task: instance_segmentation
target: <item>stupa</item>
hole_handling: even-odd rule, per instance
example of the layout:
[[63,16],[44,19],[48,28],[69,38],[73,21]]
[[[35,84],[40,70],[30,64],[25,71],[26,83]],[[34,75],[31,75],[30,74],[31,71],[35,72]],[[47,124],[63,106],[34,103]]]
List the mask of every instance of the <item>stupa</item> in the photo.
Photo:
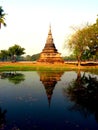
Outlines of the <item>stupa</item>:
[[47,40],[46,38],[46,43],[44,47],[44,48],[40,54],[40,56],[38,60],[38,62],[41,62],[44,63],[42,62],[47,63],[64,63],[64,61],[61,56],[61,55],[57,50],[53,41],[53,39],[51,30],[51,26],[50,24]]

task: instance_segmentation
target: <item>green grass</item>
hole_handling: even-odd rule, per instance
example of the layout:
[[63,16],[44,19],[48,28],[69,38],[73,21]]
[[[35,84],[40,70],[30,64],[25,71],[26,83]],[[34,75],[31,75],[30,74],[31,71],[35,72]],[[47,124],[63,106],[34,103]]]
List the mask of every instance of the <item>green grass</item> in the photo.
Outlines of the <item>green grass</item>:
[[23,66],[2,66],[4,67],[0,67],[0,71],[17,71],[15,70],[19,71],[23,71],[36,70],[36,67]]
[[[59,71],[74,70],[78,70],[78,68],[75,64],[74,66],[70,64],[60,65],[54,65],[56,64],[52,65],[41,65],[35,64],[31,65],[27,64],[26,65],[22,64],[24,65],[20,64],[22,65],[18,64],[20,65],[16,64],[18,65],[12,64],[8,64],[10,65],[6,64],[1,66],[0,67],[0,71]],[[79,69],[81,70],[90,71],[94,71],[98,72],[98,66],[97,68],[93,66],[85,66]]]
[[59,71],[62,70],[60,71],[65,70],[75,70],[70,68],[71,67],[67,68],[69,67],[54,66],[55,67],[47,66],[12,66],[6,65],[8,66],[2,66],[0,67],[0,71],[38,71],[36,70],[45,71],[43,70],[50,71],[54,71],[54,70]]

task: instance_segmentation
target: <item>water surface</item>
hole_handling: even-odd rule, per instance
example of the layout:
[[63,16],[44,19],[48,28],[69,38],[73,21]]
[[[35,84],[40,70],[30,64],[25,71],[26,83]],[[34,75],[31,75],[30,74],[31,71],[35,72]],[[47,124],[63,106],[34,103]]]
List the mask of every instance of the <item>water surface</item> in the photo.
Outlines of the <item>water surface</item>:
[[96,74],[92,74],[89,72],[85,72],[65,71],[49,72],[41,71],[43,72],[29,71],[21,71],[23,72],[17,71],[19,72],[4,72],[0,73],[0,130],[90,130],[95,129],[93,130],[98,130],[98,75]]

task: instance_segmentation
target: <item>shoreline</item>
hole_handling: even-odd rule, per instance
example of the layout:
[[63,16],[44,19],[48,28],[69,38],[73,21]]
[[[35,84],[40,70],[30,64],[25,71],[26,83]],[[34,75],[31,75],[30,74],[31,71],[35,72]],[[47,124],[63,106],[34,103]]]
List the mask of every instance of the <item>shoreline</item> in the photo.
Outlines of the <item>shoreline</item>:
[[32,71],[37,70],[79,70],[77,69],[84,70],[91,70],[95,69],[95,70],[97,69],[98,71],[98,62],[82,62],[81,66],[79,67],[77,66],[77,62],[66,62],[62,64],[63,63],[58,64],[60,63],[51,64],[47,63],[41,63],[29,61],[24,61],[20,62],[13,62],[15,63],[9,62],[0,62],[0,71],[3,71],[10,70],[8,71],[13,70],[25,70],[23,71],[28,70],[28,71],[32,70],[30,71],[34,70]]

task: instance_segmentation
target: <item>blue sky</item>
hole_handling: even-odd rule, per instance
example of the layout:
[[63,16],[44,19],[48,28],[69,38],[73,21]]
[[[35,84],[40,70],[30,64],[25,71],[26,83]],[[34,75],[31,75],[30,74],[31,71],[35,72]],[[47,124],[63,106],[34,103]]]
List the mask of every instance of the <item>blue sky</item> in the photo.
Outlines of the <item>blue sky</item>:
[[26,54],[32,55],[41,52],[44,47],[46,40],[50,23],[51,23],[53,36],[56,47],[60,53],[67,55],[67,50],[63,50],[63,47],[65,39],[71,32],[70,26],[79,26],[88,22],[90,23],[94,23],[97,17],[98,11],[98,0],[0,0],[0,4],[8,15],[6,17],[7,28],[3,27],[0,31],[0,50],[3,49],[7,49],[11,46],[15,44],[18,44],[26,49],[26,51],[25,49]]

